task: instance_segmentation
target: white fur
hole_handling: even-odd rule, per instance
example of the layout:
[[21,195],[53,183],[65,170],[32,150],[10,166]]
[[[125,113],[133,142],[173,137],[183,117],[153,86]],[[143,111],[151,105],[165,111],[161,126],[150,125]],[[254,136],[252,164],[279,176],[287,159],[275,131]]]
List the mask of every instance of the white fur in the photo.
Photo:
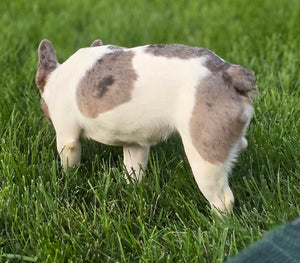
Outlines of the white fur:
[[[148,157],[150,148],[149,146],[142,146],[135,144],[133,145],[129,145],[123,146],[123,152],[124,164],[127,170],[130,177],[139,181],[141,180],[144,172],[147,166]],[[128,178],[126,178],[127,180],[128,182]]]
[[[234,199],[228,184],[228,174],[232,161],[236,158],[239,146],[245,143],[244,138],[240,138],[233,147],[226,162],[222,164],[213,164],[203,160],[194,146],[190,137],[189,124],[195,103],[195,89],[202,79],[209,76],[210,72],[204,65],[205,57],[189,59],[169,58],[161,56],[155,56],[145,52],[145,47],[139,47],[131,49],[135,54],[132,63],[138,77],[134,85],[131,101],[118,106],[111,110],[101,114],[96,118],[86,118],[80,111],[76,102],[76,89],[80,81],[91,67],[104,55],[113,51],[104,46],[80,49],[50,75],[44,92],[42,96],[48,106],[51,118],[56,131],[57,139],[57,146],[64,168],[75,165],[80,161],[81,149],[78,139],[81,133],[87,137],[106,144],[124,146],[124,164],[130,176],[136,176],[139,181],[142,177],[143,171],[146,167],[150,145],[154,144],[166,138],[171,133],[176,131],[180,133],[196,182],[204,195],[213,206],[222,210],[229,210],[232,206]],[[249,122],[252,114],[252,108],[250,105],[242,116]]]
[[[141,47],[133,49],[136,53],[133,59],[133,67],[138,75],[138,79],[135,83],[131,101],[116,107],[112,110],[99,115],[96,119],[87,119],[78,111],[79,122],[84,129],[86,136],[103,143],[114,145],[119,142],[129,143],[137,143],[141,145],[150,145],[164,139],[181,125],[185,124],[187,127],[189,119],[186,116],[190,116],[193,109],[195,97],[194,95],[196,86],[200,80],[209,74],[207,69],[202,65],[203,59],[195,59],[185,60],[174,58],[170,59],[162,57],[157,57],[143,52],[144,47]],[[125,112],[126,118],[123,117]]]
[[222,211],[229,210],[231,209],[234,201],[233,195],[228,185],[228,175],[227,171],[228,167],[228,163],[220,164],[213,164],[206,161],[200,156],[198,152],[193,145],[190,138],[183,138],[183,142],[185,150],[187,156],[195,178],[199,188],[210,203],[212,207]]

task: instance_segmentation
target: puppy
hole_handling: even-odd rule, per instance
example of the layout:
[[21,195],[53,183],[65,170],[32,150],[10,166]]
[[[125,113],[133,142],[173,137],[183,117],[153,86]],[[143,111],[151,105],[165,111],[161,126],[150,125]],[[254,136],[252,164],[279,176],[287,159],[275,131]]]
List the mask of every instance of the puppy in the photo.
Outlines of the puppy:
[[99,40],[94,41],[91,47],[80,49],[62,64],[58,63],[55,51],[50,41],[44,39],[38,47],[38,66],[36,76],[36,83],[41,93],[41,106],[44,113],[52,122],[56,132],[57,149],[64,169],[74,166],[80,162],[81,148],[79,137],[83,136],[108,145],[123,146],[124,164],[130,177],[141,180],[147,165],[150,146],[165,139],[174,132],[179,133],[194,176],[200,190],[214,208],[221,211],[231,210],[234,198],[228,183],[228,174],[239,153],[247,147],[247,141],[244,136],[253,112],[251,95],[256,89],[254,73],[238,65],[234,65],[225,61],[211,51],[206,49],[181,45],[149,45],[130,48],[126,48],[110,45],[105,45]]

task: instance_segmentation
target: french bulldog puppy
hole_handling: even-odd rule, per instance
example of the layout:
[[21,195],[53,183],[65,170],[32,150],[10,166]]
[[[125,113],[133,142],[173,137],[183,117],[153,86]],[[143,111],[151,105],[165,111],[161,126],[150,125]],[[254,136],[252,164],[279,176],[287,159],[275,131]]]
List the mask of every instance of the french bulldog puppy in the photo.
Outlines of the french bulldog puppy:
[[180,135],[195,179],[200,190],[214,208],[221,211],[231,210],[234,198],[228,183],[228,174],[239,153],[247,147],[247,141],[244,136],[253,112],[251,94],[256,91],[255,77],[253,72],[238,65],[228,63],[211,51],[207,49],[176,44],[172,45],[150,45],[128,48],[102,44],[101,40],[94,41],[91,47],[80,49],[62,64],[57,61],[56,53],[50,41],[44,39],[38,47],[38,66],[36,76],[36,83],[41,93],[41,106],[44,113],[51,121],[56,131],[57,148],[64,169],[74,166],[80,162],[81,148],[79,137],[83,136],[108,145],[123,146],[124,164],[130,176],[138,180],[142,179],[143,173],[146,168],[150,146],[166,139],[171,134],[176,132]]

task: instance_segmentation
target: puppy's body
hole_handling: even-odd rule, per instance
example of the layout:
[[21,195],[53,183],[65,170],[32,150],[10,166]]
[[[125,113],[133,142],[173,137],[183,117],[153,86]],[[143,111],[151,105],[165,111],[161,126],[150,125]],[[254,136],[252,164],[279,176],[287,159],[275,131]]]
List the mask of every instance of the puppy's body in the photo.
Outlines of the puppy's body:
[[253,111],[248,93],[255,90],[255,79],[252,72],[241,67],[226,62],[209,50],[179,45],[151,45],[133,48],[122,48],[114,46],[105,46],[95,41],[90,48],[82,48],[61,65],[57,62],[55,52],[49,41],[42,41],[39,48],[39,65],[37,75],[37,83],[42,93],[43,108],[48,107],[45,111],[49,115],[56,131],[58,151],[61,155],[62,163],[65,168],[77,164],[80,160],[81,149],[79,139],[80,134],[104,144],[124,146],[124,163],[129,173],[141,180],[142,170],[146,168],[150,146],[166,138],[175,131],[180,134],[189,161],[199,188],[211,204],[221,210],[230,209],[233,202],[233,196],[227,182],[227,175],[233,162],[240,150],[248,146],[244,135]]

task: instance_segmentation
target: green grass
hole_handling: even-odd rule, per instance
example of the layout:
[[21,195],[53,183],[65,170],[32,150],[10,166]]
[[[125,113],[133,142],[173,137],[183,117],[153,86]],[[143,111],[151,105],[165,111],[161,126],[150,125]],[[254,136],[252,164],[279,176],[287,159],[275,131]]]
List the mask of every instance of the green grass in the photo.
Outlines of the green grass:
[[[142,0],[88,1],[60,0],[47,1],[1,0],[0,5],[0,91],[0,262],[201,262],[220,262],[251,244],[276,225],[295,219],[300,213],[300,91],[299,87],[300,55],[300,4],[298,0],[260,0],[244,1],[240,0],[184,1]],[[260,95],[255,101],[255,112],[247,137],[249,144],[248,150],[240,156],[230,178],[230,182],[236,201],[233,213],[221,221],[210,213],[209,205],[199,191],[194,180],[179,138],[175,136],[152,148],[147,175],[140,184],[127,185],[123,177],[121,149],[103,145],[90,141],[83,141],[83,159],[81,165],[64,175],[60,166],[55,144],[55,133],[43,118],[39,104],[39,92],[34,82],[37,59],[37,47],[42,38],[49,38],[55,46],[59,60],[63,61],[80,47],[88,46],[98,37],[105,43],[126,46],[134,46],[152,43],[180,43],[212,49],[226,60],[253,69],[256,73]]]

